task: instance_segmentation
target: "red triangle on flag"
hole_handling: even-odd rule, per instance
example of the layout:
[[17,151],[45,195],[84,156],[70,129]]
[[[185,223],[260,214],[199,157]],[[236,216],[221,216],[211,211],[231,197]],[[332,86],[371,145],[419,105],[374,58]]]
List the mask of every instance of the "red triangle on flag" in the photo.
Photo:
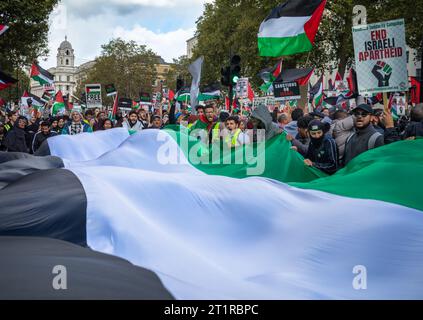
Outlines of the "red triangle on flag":
[[250,83],[248,81],[248,90],[247,95],[248,93],[248,98],[252,103],[253,101],[255,96]]
[[63,95],[60,89],[56,94],[55,98],[55,102],[58,103],[64,103]]

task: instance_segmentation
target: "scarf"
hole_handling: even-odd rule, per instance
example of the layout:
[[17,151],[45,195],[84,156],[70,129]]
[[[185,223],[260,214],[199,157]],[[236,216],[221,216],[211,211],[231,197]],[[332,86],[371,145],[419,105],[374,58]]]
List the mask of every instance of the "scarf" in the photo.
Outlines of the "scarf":
[[70,135],[75,135],[81,133],[83,130],[83,126],[81,122],[76,123],[72,122],[71,125],[70,131]]

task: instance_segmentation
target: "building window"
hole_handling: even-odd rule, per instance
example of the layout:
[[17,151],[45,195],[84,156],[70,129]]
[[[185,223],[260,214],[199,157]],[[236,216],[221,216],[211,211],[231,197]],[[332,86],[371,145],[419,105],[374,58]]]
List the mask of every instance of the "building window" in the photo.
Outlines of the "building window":
[[67,81],[70,82],[71,80],[71,76],[67,76]]
[[410,57],[410,52],[408,51],[406,51],[406,62],[408,65],[409,62],[409,57],[410,59],[409,55]]
[[68,86],[67,84],[66,89],[69,93],[70,88],[69,84]]
[[66,59],[66,65],[69,65],[69,59]]
[[61,59],[60,62],[61,65],[63,65],[63,59]]
[[69,54],[69,50],[66,50],[66,55],[69,56],[70,52]]

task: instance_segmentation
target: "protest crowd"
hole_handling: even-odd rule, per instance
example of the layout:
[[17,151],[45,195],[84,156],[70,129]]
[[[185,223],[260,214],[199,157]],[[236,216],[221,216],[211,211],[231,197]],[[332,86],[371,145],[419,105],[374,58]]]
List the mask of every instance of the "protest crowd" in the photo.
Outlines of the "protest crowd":
[[312,166],[329,174],[333,174],[363,152],[388,144],[423,136],[423,104],[412,106],[406,116],[399,117],[395,122],[391,113],[379,102],[372,104],[359,96],[357,100],[357,106],[351,110],[340,108],[317,107],[311,113],[301,107],[277,106],[271,112],[267,106],[261,105],[253,110],[240,113],[239,109],[228,110],[215,101],[202,105],[197,105],[194,112],[188,104],[171,103],[170,110],[155,109],[141,107],[126,114],[121,111],[117,112],[115,119],[109,118],[107,112],[99,108],[87,109],[84,113],[74,110],[55,117],[38,112],[28,119],[16,110],[1,113],[0,133],[1,151],[35,153],[45,140],[56,135],[74,135],[86,132],[92,132],[120,127],[126,128],[130,133],[150,129],[162,129],[169,125],[179,125],[185,127],[191,131],[196,130],[202,132],[198,138],[211,145],[218,142],[232,148],[237,148],[257,141],[254,133],[256,129],[266,129],[266,139],[270,139],[279,134],[285,134],[287,140],[291,142],[292,148],[302,155],[306,166]]

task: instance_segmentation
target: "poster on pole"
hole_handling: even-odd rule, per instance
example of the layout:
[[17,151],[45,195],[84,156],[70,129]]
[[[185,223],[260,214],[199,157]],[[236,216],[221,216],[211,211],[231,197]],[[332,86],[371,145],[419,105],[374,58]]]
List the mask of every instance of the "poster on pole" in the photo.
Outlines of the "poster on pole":
[[115,84],[109,84],[105,86],[106,93],[108,97],[113,96],[115,96],[117,93],[117,91],[114,85]]
[[299,86],[297,82],[293,81],[294,82],[274,82],[273,84],[274,92],[274,96],[276,101],[284,101],[297,100],[301,98],[300,90]]
[[102,107],[101,88],[101,84],[87,84],[86,86],[85,84],[86,96],[86,103],[87,108],[100,108]]
[[244,99],[248,98],[248,92],[249,78],[239,78],[238,82],[237,82],[235,90],[236,92],[236,97],[241,98],[239,99]]
[[355,57],[359,94],[365,96],[370,96],[376,93],[382,92],[403,91],[408,90],[408,79],[406,55],[405,28],[404,18],[385,22],[363,25],[354,26],[352,30],[353,34]]

